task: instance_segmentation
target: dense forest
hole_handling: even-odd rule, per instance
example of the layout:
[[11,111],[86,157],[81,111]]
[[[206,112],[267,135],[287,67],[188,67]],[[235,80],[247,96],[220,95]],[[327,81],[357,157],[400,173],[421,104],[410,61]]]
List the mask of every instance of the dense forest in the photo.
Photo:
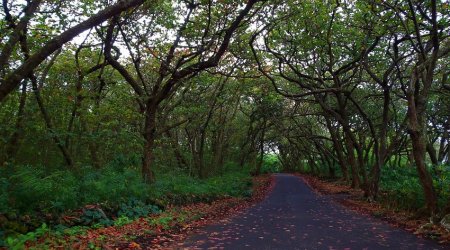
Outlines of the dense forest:
[[[0,238],[26,233],[40,227],[43,222],[56,228],[66,228],[76,225],[113,224],[112,218],[135,218],[163,210],[166,205],[208,201],[224,196],[251,196],[251,176],[275,172],[300,172],[344,181],[353,188],[362,190],[365,199],[421,214],[438,224],[450,211],[450,11],[448,1],[389,0],[335,1],[261,0],[234,1],[230,0],[76,0],[2,0],[0,18]],[[83,215],[75,222],[62,220],[66,212],[83,208]]]

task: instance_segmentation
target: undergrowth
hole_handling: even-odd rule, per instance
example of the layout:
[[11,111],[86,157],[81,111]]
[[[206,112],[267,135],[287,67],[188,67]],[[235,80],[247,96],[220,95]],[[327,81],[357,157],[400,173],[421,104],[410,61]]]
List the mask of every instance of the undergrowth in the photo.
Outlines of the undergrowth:
[[[386,205],[389,208],[396,210],[404,210],[412,212],[425,211],[426,206],[424,194],[416,168],[409,166],[394,167],[392,166],[383,166],[380,177],[380,190],[379,201]],[[431,173],[433,179],[433,183],[438,196],[439,207],[444,207],[450,196],[450,189],[448,188],[450,185],[450,166],[442,165],[431,167],[430,165],[427,170]],[[320,166],[320,173],[314,172],[309,168],[307,168],[302,172],[318,176],[322,179],[330,179],[328,171],[326,167]],[[336,169],[336,177],[342,177],[341,169]],[[370,167],[367,167],[366,171],[370,171]]]
[[[380,197],[382,202],[395,209],[402,209],[410,211],[417,211],[423,209],[425,206],[425,199],[422,187],[416,169],[412,167],[398,167],[394,168],[390,167],[383,167],[381,175],[380,188],[384,195]],[[429,170],[432,175],[435,188],[438,194],[439,199],[438,201],[440,206],[444,205],[450,196],[450,191],[448,188],[450,185],[450,166],[441,165]]]
[[80,169],[76,172],[68,171],[56,171],[40,166],[8,166],[8,171],[0,173],[0,246],[8,245],[11,249],[39,236],[43,229],[55,231],[65,234],[71,234],[75,232],[81,232],[86,228],[126,224],[134,219],[161,212],[166,207],[170,205],[181,205],[196,202],[209,202],[221,197],[236,196],[251,196],[251,179],[248,171],[239,170],[227,171],[220,175],[203,180],[190,176],[184,172],[164,169],[156,169],[156,182],[150,185],[145,183],[141,180],[138,165],[133,161],[121,160],[115,161],[101,169],[86,167]]

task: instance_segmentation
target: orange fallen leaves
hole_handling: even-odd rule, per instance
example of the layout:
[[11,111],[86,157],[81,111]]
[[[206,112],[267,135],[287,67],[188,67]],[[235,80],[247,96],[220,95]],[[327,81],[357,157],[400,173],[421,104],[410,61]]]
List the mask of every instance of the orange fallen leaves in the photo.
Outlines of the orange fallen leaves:
[[131,249],[142,249],[140,245],[141,244],[139,244],[135,242],[131,242],[130,244],[129,242],[128,248]]
[[[85,235],[67,236],[62,239],[52,238],[50,237],[45,240],[52,243],[46,247],[53,249],[89,249],[89,247],[95,246],[105,249],[162,249],[181,241],[190,232],[199,227],[217,220],[231,216],[265,198],[267,194],[274,186],[274,178],[267,175],[254,177],[254,188],[252,197],[248,198],[224,197],[210,203],[196,203],[183,206],[177,206],[167,207],[165,211],[160,214],[138,219],[129,224],[121,226],[112,226],[103,228],[88,230]],[[163,221],[162,224],[154,223],[159,220]]]
[[358,189],[353,189],[348,186],[338,182],[325,181],[313,176],[300,174],[294,174],[305,181],[316,193],[328,195],[343,194],[349,194],[344,198],[336,199],[336,201],[348,208],[357,212],[370,215],[375,216],[395,226],[403,228],[419,236],[425,236],[432,235],[438,238],[439,243],[450,243],[450,232],[444,229],[443,227],[436,225],[427,230],[418,230],[424,225],[428,223],[428,218],[417,218],[413,213],[406,211],[395,211],[384,206],[382,203],[372,202],[362,199],[363,195],[363,191]]

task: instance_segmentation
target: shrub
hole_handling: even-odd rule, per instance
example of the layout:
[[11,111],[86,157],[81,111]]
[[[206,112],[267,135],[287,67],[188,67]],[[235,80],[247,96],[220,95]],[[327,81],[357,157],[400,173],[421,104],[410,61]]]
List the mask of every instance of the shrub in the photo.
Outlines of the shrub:
[[120,217],[126,217],[130,219],[134,219],[152,214],[160,213],[162,211],[157,206],[149,204],[146,204],[140,200],[133,198],[132,198],[127,201],[129,202],[122,203],[120,204],[118,213],[116,214]]
[[78,196],[77,191],[78,181],[70,171],[56,171],[46,175],[43,169],[34,167],[24,166],[17,169],[16,174],[11,176],[10,182],[11,188],[10,197],[14,197],[13,201],[12,207],[24,212],[29,212],[33,210],[40,209],[46,211],[59,212],[66,209],[75,208],[78,204]]
[[425,202],[423,192],[416,170],[413,168],[408,167],[396,168],[392,168],[384,167],[382,170],[380,185],[381,190],[387,192],[388,196],[384,198],[384,201],[388,203],[394,207],[401,208],[409,210],[416,210],[424,206]]
[[81,223],[86,226],[97,224],[101,225],[102,226],[109,226],[113,225],[113,221],[108,218],[107,217],[105,213],[99,208],[91,208],[87,209],[84,209],[82,215],[80,219]]
[[175,172],[160,173],[155,184],[151,188],[151,194],[150,196],[155,202],[164,206],[170,204],[183,204],[191,202],[210,201],[219,197],[228,196],[243,196],[248,195],[248,190],[252,184],[250,176],[247,171],[228,171],[218,176],[211,177],[207,179],[203,180],[190,176],[183,172],[179,171]]
[[148,195],[146,191],[150,188],[142,180],[138,171],[130,168],[125,169],[122,171],[116,171],[111,168],[106,168],[102,170],[88,174],[82,179],[81,190],[81,198],[85,204],[88,204],[102,202],[106,202],[119,203],[124,201],[130,197],[136,197],[140,199],[146,199]]
[[7,178],[1,177],[0,178],[0,214],[5,213],[10,209],[8,199],[9,201],[9,194],[8,190],[9,182]]
[[49,229],[45,223],[40,227],[32,232],[30,232],[26,234],[20,235],[16,237],[10,237],[6,238],[5,242],[7,247],[14,250],[25,249],[25,244],[27,241],[31,241],[35,240],[40,237],[41,237],[49,232]]

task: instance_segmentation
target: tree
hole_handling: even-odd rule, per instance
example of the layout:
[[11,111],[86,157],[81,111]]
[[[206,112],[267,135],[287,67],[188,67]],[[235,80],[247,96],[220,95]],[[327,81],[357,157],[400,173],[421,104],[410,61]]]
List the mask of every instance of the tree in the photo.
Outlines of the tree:
[[[10,61],[12,52],[19,42],[21,34],[25,33],[26,28],[29,24],[36,13],[41,3],[40,0],[28,1],[24,11],[24,15],[17,24],[9,25],[12,30],[10,37],[3,46],[0,56],[0,68],[3,76],[0,83],[0,103],[9,94],[34,70],[46,59],[65,44],[84,31],[98,25],[112,17],[132,8],[142,5],[146,0],[131,0],[121,1],[100,11],[86,20],[81,22],[74,26],[63,31],[58,35],[47,41],[15,69],[8,70],[6,66]],[[6,19],[13,19],[8,8],[8,1],[4,1],[2,4]]]
[[[110,65],[119,72],[130,85],[136,94],[139,105],[145,116],[144,134],[145,142],[143,155],[142,174],[143,178],[151,183],[154,179],[154,175],[151,169],[156,128],[156,118],[160,103],[171,96],[184,81],[211,67],[217,66],[221,58],[226,51],[232,39],[233,35],[248,18],[252,16],[251,12],[254,5],[260,1],[250,0],[243,7],[235,4],[213,6],[211,2],[203,4],[195,4],[191,2],[180,2],[174,11],[185,19],[173,28],[163,28],[163,33],[159,34],[162,38],[169,36],[171,31],[175,31],[175,37],[171,43],[156,47],[151,42],[143,40],[151,34],[153,28],[160,28],[151,23],[146,27],[135,27],[127,26],[127,20],[121,20],[117,17],[111,20],[105,36],[105,56]],[[113,45],[116,39],[115,28],[121,35],[133,62],[132,69],[133,73],[112,56]],[[144,76],[143,67],[153,67],[153,76]],[[138,21],[146,18],[147,13],[138,13],[137,16],[129,16],[125,18],[134,18]],[[224,25],[216,25],[218,18],[222,18],[225,13]],[[143,59],[153,60],[154,65],[140,63]]]

